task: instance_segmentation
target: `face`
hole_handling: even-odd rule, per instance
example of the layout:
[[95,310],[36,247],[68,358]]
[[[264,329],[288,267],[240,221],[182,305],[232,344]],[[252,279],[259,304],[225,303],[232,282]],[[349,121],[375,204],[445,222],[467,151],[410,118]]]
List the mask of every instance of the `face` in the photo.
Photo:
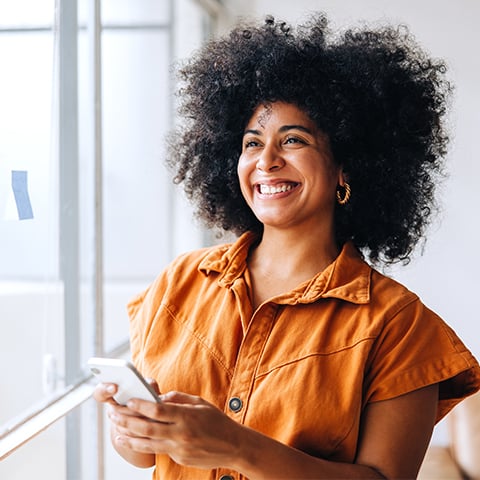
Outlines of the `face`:
[[294,105],[276,101],[268,106],[261,105],[255,110],[244,131],[242,152],[238,164],[238,173],[242,194],[257,218],[264,224],[265,228],[289,228],[301,226],[311,229],[317,227],[331,229],[333,234],[333,219],[335,203],[335,194],[338,183],[343,184],[342,170],[334,163],[327,137],[304,112]]

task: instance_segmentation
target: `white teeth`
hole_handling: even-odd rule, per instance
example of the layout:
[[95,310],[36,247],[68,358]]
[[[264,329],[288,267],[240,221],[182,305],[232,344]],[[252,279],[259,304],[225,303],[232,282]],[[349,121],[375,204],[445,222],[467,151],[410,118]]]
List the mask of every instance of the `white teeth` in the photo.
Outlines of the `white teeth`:
[[285,192],[291,190],[294,186],[290,184],[284,184],[280,186],[266,185],[260,184],[259,189],[261,194],[273,194]]

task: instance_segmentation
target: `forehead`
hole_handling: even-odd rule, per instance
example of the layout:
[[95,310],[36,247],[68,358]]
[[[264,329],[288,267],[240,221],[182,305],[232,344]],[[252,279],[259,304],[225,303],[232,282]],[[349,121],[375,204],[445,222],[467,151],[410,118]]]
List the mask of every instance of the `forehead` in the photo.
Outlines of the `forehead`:
[[274,103],[261,104],[257,106],[247,124],[247,128],[259,128],[264,129],[269,126],[284,125],[302,125],[308,127],[313,130],[317,130],[314,122],[304,111],[294,104],[283,102],[272,102]]

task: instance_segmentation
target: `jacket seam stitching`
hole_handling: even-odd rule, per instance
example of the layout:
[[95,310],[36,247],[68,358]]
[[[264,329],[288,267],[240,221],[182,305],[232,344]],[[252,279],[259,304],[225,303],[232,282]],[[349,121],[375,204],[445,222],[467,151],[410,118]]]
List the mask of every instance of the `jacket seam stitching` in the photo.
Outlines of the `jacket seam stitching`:
[[164,307],[174,321],[184,329],[203,346],[216,361],[220,364],[227,374],[230,380],[232,378],[232,374],[231,374],[229,369],[221,359],[217,353],[209,347],[205,340],[197,333],[184,322],[178,319],[167,305],[163,304]]

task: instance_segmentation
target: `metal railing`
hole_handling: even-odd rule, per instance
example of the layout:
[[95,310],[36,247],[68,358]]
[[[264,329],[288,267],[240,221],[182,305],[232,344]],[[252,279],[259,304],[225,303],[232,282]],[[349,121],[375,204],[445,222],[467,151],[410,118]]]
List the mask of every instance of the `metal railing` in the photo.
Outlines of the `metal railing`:
[[[54,423],[64,417],[91,397],[96,383],[91,374],[86,371],[84,376],[76,383],[53,395],[34,406],[28,411],[4,425],[0,427],[0,461],[4,459],[20,447],[42,432]],[[116,358],[125,356],[129,350],[129,343],[125,342],[109,352],[107,356],[111,358]]]

